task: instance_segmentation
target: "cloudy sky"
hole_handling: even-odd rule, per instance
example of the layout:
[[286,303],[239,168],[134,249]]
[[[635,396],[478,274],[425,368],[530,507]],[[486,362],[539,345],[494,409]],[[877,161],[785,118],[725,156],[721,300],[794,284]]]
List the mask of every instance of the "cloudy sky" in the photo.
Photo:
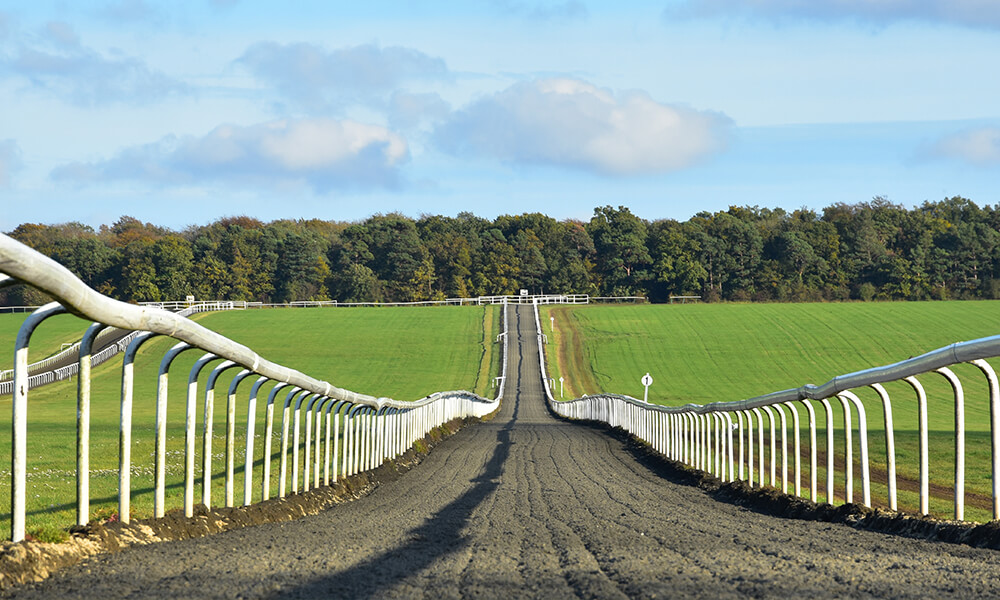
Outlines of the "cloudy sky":
[[642,217],[680,219],[734,205],[820,209],[836,202],[856,203],[880,196],[907,206],[960,194],[981,204],[1000,204],[1000,3],[993,0],[672,0],[612,2],[593,0],[368,0],[364,2],[211,0],[0,1],[0,231],[22,223],[79,221],[96,227],[125,214],[177,229],[230,215],[358,220],[377,213],[498,215],[540,211],[558,218],[588,219],[596,205],[626,205]]

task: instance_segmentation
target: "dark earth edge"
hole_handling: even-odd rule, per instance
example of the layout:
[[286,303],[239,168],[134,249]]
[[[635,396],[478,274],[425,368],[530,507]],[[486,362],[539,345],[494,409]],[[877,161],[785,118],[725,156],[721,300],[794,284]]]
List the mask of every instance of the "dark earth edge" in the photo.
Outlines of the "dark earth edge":
[[[118,522],[91,522],[87,526],[71,528],[71,540],[58,545],[30,540],[16,544],[6,541],[0,545],[0,590],[6,590],[24,583],[42,581],[55,571],[75,564],[92,555],[119,551],[137,545],[202,537],[216,533],[266,523],[287,521],[318,513],[334,505],[364,497],[381,484],[392,482],[420,463],[437,443],[481,419],[457,419],[435,429],[422,440],[420,452],[412,448],[398,458],[387,462],[376,469],[306,492],[273,499],[246,507],[206,509],[205,505],[196,505],[194,518],[185,518],[181,509],[170,511],[161,519],[133,520],[128,526]],[[576,425],[598,430],[620,441],[637,462],[666,481],[700,488],[716,500],[774,517],[843,524],[858,529],[982,548],[1000,549],[1000,521],[983,524],[942,520],[850,504],[835,506],[817,503],[781,492],[772,487],[752,488],[743,481],[724,483],[714,476],[668,459],[620,428],[613,428],[603,423],[576,421]]]
[[628,452],[640,463],[662,478],[675,483],[699,487],[716,500],[740,506],[761,514],[782,518],[845,524],[857,529],[904,536],[911,538],[959,544],[980,548],[1000,549],[1000,521],[992,521],[984,524],[940,519],[884,509],[870,508],[858,504],[850,503],[834,506],[783,493],[773,487],[751,488],[744,480],[724,483],[716,477],[664,457],[645,443],[638,440],[620,428],[612,428],[601,422],[589,422],[580,424],[600,430],[621,441]]
[[267,523],[283,522],[318,513],[334,505],[360,498],[370,493],[381,484],[392,482],[420,463],[436,445],[468,425],[492,419],[495,413],[481,419],[475,418],[456,419],[436,428],[398,458],[387,461],[376,469],[339,480],[333,484],[246,506],[208,509],[202,504],[196,504],[193,518],[186,518],[180,508],[168,511],[163,518],[134,519],[127,525],[117,521],[92,521],[85,526],[70,527],[70,540],[60,543],[47,543],[29,539],[19,543],[0,541],[0,590],[5,590],[22,584],[44,580],[57,570],[73,565],[93,555],[121,551],[133,545],[198,538],[225,531]]

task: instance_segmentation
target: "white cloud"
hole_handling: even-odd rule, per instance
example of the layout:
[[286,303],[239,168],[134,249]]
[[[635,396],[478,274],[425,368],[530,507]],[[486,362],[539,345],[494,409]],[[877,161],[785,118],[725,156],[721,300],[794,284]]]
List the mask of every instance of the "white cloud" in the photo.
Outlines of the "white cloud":
[[84,107],[120,102],[134,104],[144,104],[161,100],[168,96],[189,91],[183,83],[148,67],[142,60],[120,55],[107,56],[82,44],[78,35],[70,25],[62,22],[50,22],[42,30],[40,36],[15,36],[19,39],[11,52],[0,54],[0,75],[6,73],[24,78],[34,88],[48,91],[58,97]]
[[10,187],[13,173],[21,168],[22,164],[20,148],[14,140],[9,139],[5,140],[0,140],[0,187]]
[[1000,4],[993,0],[680,0],[672,3],[665,12],[665,18],[731,16],[776,19],[790,18],[816,20],[855,20],[884,25],[900,21],[916,21],[945,23],[978,28],[1000,28]]
[[934,144],[927,153],[931,157],[955,159],[978,166],[1000,166],[1000,127],[982,127],[961,132],[941,139]]
[[481,99],[454,114],[435,131],[435,139],[442,148],[451,153],[485,155],[510,163],[555,165],[577,168],[612,175],[627,175],[668,172],[684,168],[725,148],[732,124],[728,118],[720,114],[656,102],[645,93],[636,91],[615,94],[576,79],[546,79],[516,84],[503,91]]
[[381,47],[370,44],[327,51],[317,45],[302,43],[284,45],[272,42],[261,42],[250,46],[237,62],[246,66],[255,76],[272,85],[282,94],[310,110],[323,111],[354,102],[369,102],[381,99],[407,82],[423,80],[439,81],[448,80],[451,76],[444,61],[413,49],[401,47]]
[[155,143],[127,148],[110,160],[94,163],[73,163],[56,168],[51,175],[56,180],[85,184],[119,180],[138,180],[161,185],[188,185],[209,182],[220,182],[250,185],[283,185],[289,183],[304,183],[320,191],[340,187],[393,187],[399,182],[398,168],[409,159],[408,145],[404,139],[384,128],[346,120],[318,119],[289,120],[285,119],[250,126],[222,125],[202,137],[167,137]]

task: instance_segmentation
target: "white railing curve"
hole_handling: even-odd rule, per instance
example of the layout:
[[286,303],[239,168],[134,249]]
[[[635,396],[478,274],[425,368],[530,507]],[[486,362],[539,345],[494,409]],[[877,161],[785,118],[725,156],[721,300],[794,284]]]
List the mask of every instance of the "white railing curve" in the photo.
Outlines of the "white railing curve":
[[[835,435],[833,402],[838,402],[844,425],[840,431],[844,461],[839,477],[843,483],[841,501],[855,503],[854,486],[855,465],[860,466],[862,505],[872,506],[867,416],[865,406],[854,391],[864,388],[875,390],[881,404],[885,428],[886,501],[890,510],[897,510],[897,477],[892,403],[883,383],[905,381],[915,394],[918,423],[918,451],[919,513],[929,514],[930,487],[928,441],[927,396],[918,377],[932,374],[944,377],[953,389],[955,417],[954,437],[955,456],[953,477],[954,519],[965,519],[965,466],[964,387],[950,366],[965,363],[975,366],[985,378],[989,401],[991,442],[992,519],[1000,519],[1000,387],[994,370],[985,359],[1000,356],[1000,335],[953,344],[901,362],[837,376],[820,386],[807,385],[738,401],[669,407],[652,404],[625,395],[603,394],[556,402],[549,388],[543,344],[539,343],[542,377],[548,402],[553,411],[564,418],[599,421],[624,429],[670,459],[710,473],[725,481],[744,480],[752,486],[769,485],[789,494],[789,461],[791,457],[793,493],[801,497],[800,408],[804,409],[808,434],[808,499],[819,502],[818,478],[820,450],[826,457],[825,499],[832,504],[837,496],[835,488]],[[826,430],[823,448],[817,446],[817,420],[815,400],[825,415]],[[858,435],[859,460],[853,459],[854,433]],[[537,332],[541,332],[537,303],[534,308]],[[787,435],[791,420],[792,439]]]
[[[134,331],[113,349],[123,354],[119,462],[119,519],[127,523],[130,517],[130,495],[133,364],[138,347],[156,335],[168,336],[179,341],[162,358],[157,386],[154,465],[154,518],[164,515],[166,408],[169,365],[180,352],[195,349],[205,353],[196,363],[188,378],[185,432],[185,515],[193,515],[196,410],[199,374],[210,363],[216,363],[204,393],[202,486],[204,504],[211,502],[212,472],[212,421],[215,379],[222,369],[241,368],[226,396],[226,506],[233,506],[235,419],[239,381],[255,379],[248,402],[244,505],[251,503],[254,428],[258,391],[265,381],[275,382],[264,404],[264,457],[270,457],[275,405],[281,413],[281,435],[279,496],[319,486],[321,469],[323,484],[373,468],[404,452],[433,428],[457,418],[482,417],[497,409],[503,393],[502,383],[496,399],[489,400],[468,392],[441,392],[410,403],[350,391],[263,358],[251,350],[179,314],[153,307],[132,305],[113,300],[89,288],[62,265],[0,233],[0,287],[25,282],[45,292],[57,300],[39,308],[25,320],[16,338],[12,411],[11,540],[17,542],[25,538],[27,402],[29,388],[28,361],[29,342],[34,329],[46,318],[69,311],[94,322],[81,341],[77,366],[77,524],[84,525],[89,519],[89,441],[91,369],[102,354],[90,355],[95,339],[107,326]],[[271,459],[261,461],[261,500],[269,499]],[[292,450],[292,484],[288,486],[286,461],[289,445]],[[304,462],[298,463],[304,433]],[[300,426],[305,413],[305,432]],[[57,377],[54,371],[42,375]]]

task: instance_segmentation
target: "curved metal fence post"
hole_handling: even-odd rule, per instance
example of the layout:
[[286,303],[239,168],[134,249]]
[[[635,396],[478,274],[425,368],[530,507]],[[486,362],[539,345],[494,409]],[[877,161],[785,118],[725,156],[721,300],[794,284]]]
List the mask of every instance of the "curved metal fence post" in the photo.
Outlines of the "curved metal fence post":
[[180,342],[169,349],[161,361],[158,376],[156,397],[154,470],[154,518],[162,518],[165,512],[166,445],[168,390],[169,381],[168,376],[169,367],[175,358],[182,352],[193,347],[185,342]]
[[844,430],[845,456],[845,503],[853,503],[853,438],[851,413],[847,399],[842,393],[837,396],[841,403],[843,412]]
[[745,457],[744,440],[744,413],[747,411],[739,410],[736,411],[738,428],[737,432],[738,436],[738,474],[737,476],[739,480],[744,480],[744,461]]
[[[270,379],[262,376],[256,380],[251,388],[250,394],[248,399],[244,467],[244,495],[243,506],[249,506],[252,502],[252,477],[254,458],[254,442],[257,400],[260,388]],[[267,460],[266,454],[264,459]]]
[[323,418],[323,407],[333,400],[325,395],[316,405],[316,409],[314,419],[314,439],[313,476],[313,488],[319,488],[321,479],[320,470],[322,458],[323,440],[322,442]]
[[375,468],[381,465],[385,459],[385,427],[387,416],[388,407],[381,407],[375,412],[376,419],[377,441],[377,451]]
[[920,514],[925,515],[929,513],[929,475],[927,411],[927,397],[924,388],[915,377],[907,377],[903,379],[912,386],[917,395],[918,401],[919,462],[920,493],[919,497],[920,507]]
[[24,541],[25,533],[26,495],[27,423],[27,405],[29,383],[28,376],[28,355],[30,338],[37,326],[45,319],[66,312],[66,308],[55,301],[37,309],[23,322],[18,332],[15,342],[14,376],[12,408],[11,527],[11,541],[16,542]]
[[705,416],[698,413],[694,413],[697,424],[697,460],[696,467],[701,470],[707,470],[706,465],[707,444],[706,437],[707,429],[705,425]]
[[338,453],[346,455],[346,426],[341,430],[341,423],[340,412],[345,406],[349,408],[351,404],[345,401],[338,401],[332,411],[334,419],[333,426],[333,437],[332,478],[334,482],[343,477],[344,470]]
[[702,470],[711,472],[711,455],[711,427],[710,418],[704,414],[697,413],[700,425],[701,433],[701,458]]
[[332,481],[336,481],[337,455],[337,448],[339,433],[339,419],[337,414],[343,401],[337,400],[333,400],[327,404],[326,415],[326,447],[324,461],[324,485],[331,485],[331,470],[332,472]]
[[800,400],[807,410],[810,436],[810,500],[814,502],[818,502],[818,496],[817,481],[818,477],[817,456],[817,449],[816,418],[815,410],[808,399]]
[[[320,396],[316,394],[301,395],[294,405],[293,420],[292,448],[291,493],[299,493],[300,442],[301,428],[301,413],[302,405],[308,397],[307,416],[310,411],[308,409],[315,401]],[[307,430],[307,436],[311,434]],[[308,452],[308,442],[306,451]]]
[[1000,386],[994,369],[984,360],[978,359],[970,362],[981,370],[987,379],[989,388],[990,421],[991,443],[991,474],[992,496],[992,520],[1000,520]]
[[682,413],[683,421],[682,450],[682,462],[686,465],[693,466],[693,454],[692,450],[694,442],[693,431],[693,415],[689,412]]
[[226,462],[225,481],[225,506],[230,509],[235,503],[235,448],[236,392],[239,385],[243,380],[252,374],[250,370],[242,369],[232,380],[227,394],[226,415],[226,443],[225,458]]
[[[871,502],[870,479],[867,426],[866,412],[863,404],[856,394],[848,390],[844,390],[840,395],[843,403],[845,399],[854,404],[858,417],[858,426],[860,459],[861,465],[863,505],[867,507],[871,507]],[[844,407],[845,411],[850,411],[846,401]]]
[[888,502],[890,510],[897,511],[897,490],[893,416],[891,402],[889,394],[881,384],[875,383],[870,386],[877,394],[882,402],[885,433],[885,439],[887,474]]
[[965,472],[965,427],[964,394],[962,384],[953,371],[946,367],[935,370],[949,381],[954,393],[954,447],[955,454],[954,481],[954,518],[959,521],[964,520]]
[[86,331],[80,343],[78,365],[77,406],[77,525],[83,526],[89,522],[89,466],[91,395],[91,360],[94,341],[101,332],[108,328],[103,323],[93,323]]
[[835,501],[834,478],[835,471],[834,464],[834,429],[832,408],[828,399],[824,398],[819,400],[823,407],[825,416],[826,426],[826,499],[827,503],[833,505]]
[[130,522],[131,466],[131,446],[133,390],[133,365],[136,353],[141,345],[158,334],[150,332],[143,332],[134,338],[129,344],[124,353],[122,373],[120,420],[119,464],[119,520],[126,525]]
[[[290,385],[284,382],[278,382],[268,395],[267,404],[265,410],[265,429],[261,481],[261,495],[262,501],[268,500],[270,496],[270,483],[271,463],[273,459],[272,454],[274,404],[278,393],[284,388]],[[300,390],[296,386],[292,386],[291,395]]]
[[[366,406],[359,414],[358,426],[361,430],[358,438],[361,442],[361,446],[358,452],[359,463],[358,470],[359,473],[366,471],[370,468],[371,462],[371,433],[372,429],[371,422],[371,415],[372,409]],[[433,420],[427,429],[429,430],[437,426],[439,420],[435,409]]]
[[363,429],[364,421],[363,416],[367,407],[362,405],[359,405],[350,411],[350,419],[352,431],[351,453],[352,463],[348,474],[353,475],[360,473],[363,465],[362,458],[362,454],[364,450]]
[[[669,459],[680,462],[679,456],[680,440],[680,427],[681,416],[675,412],[667,414],[670,425],[668,443]],[[598,420],[602,419],[601,414],[594,415]],[[597,405],[597,410],[600,411],[603,403]]]
[[214,408],[214,388],[219,377],[225,370],[241,366],[227,359],[212,370],[207,380],[204,398],[202,474],[202,502],[206,508],[211,508],[212,503],[211,496],[211,483],[212,475],[211,468],[213,456],[212,452]]
[[731,482],[734,481],[734,465],[733,438],[734,424],[731,415],[728,413],[724,413],[727,432],[727,444],[726,444],[728,456],[728,477],[727,481]]
[[715,442],[714,446],[715,456],[714,466],[716,476],[725,481],[723,470],[725,468],[724,451],[724,444],[722,432],[722,418],[719,413],[713,412],[713,422],[715,426],[715,433],[714,431]]
[[787,419],[781,404],[777,404],[772,406],[779,416],[780,420],[780,429],[781,449],[782,493],[787,495],[788,483],[788,455],[787,432]]
[[769,467],[770,483],[771,487],[777,488],[776,469],[776,427],[774,415],[770,406],[761,407],[768,416],[769,432]]
[[716,434],[714,413],[710,413],[699,415],[703,423],[703,427],[705,434],[705,462],[704,470],[711,474],[716,474],[714,467],[714,462],[717,455],[715,451]]
[[796,497],[801,497],[801,453],[800,430],[800,420],[798,411],[792,402],[786,402],[782,404],[788,408],[792,415],[793,446],[794,456],[794,492]]
[[[312,426],[312,414],[314,405],[322,398],[318,395],[312,395],[306,404],[305,411],[305,433],[303,443],[303,452],[304,452],[302,469],[303,481],[303,491],[310,490]],[[298,493],[300,426],[301,401],[296,406],[294,425],[294,433],[292,487],[292,493]]]
[[198,378],[201,371],[208,363],[219,358],[214,354],[208,352],[198,359],[193,366],[189,374],[186,402],[185,435],[185,473],[184,496],[184,508],[185,516],[189,518],[193,517],[195,469],[195,447],[196,413]]
[[691,413],[695,421],[696,442],[695,453],[695,467],[704,470],[704,462],[705,440],[703,420],[703,415],[696,413]]
[[[765,479],[765,464],[764,457],[765,453],[764,448],[764,431],[763,414],[758,408],[754,408],[753,411],[757,417],[758,433],[757,439],[758,445],[758,475],[761,488],[762,487],[768,484]],[[771,483],[773,486],[773,481]]]
[[344,413],[342,439],[342,452],[341,463],[339,467],[340,476],[345,477],[349,476],[350,454],[350,447],[352,442],[351,427],[351,415],[355,405],[350,405]]
[[283,407],[281,441],[280,442],[280,453],[278,493],[280,498],[284,498],[286,494],[287,474],[287,454],[289,442],[289,428],[292,415],[292,409],[291,405],[293,397],[298,395],[300,399],[296,400],[296,404],[300,403],[302,399],[309,395],[309,391],[296,389],[287,394]]
[[[747,412],[747,449],[748,483],[752,488],[754,485],[754,475],[755,471],[754,460],[754,417],[761,418],[761,415],[759,411],[756,412],[752,409]],[[760,475],[758,473],[758,487],[763,486],[759,479]]]
[[[371,424],[372,409],[368,406],[360,412],[360,423],[361,431],[359,437],[361,441],[361,450],[359,451],[360,465],[360,472],[366,471],[370,469],[370,465],[372,452],[372,428]],[[434,422],[429,428],[436,427],[440,420],[439,416],[435,414]]]

